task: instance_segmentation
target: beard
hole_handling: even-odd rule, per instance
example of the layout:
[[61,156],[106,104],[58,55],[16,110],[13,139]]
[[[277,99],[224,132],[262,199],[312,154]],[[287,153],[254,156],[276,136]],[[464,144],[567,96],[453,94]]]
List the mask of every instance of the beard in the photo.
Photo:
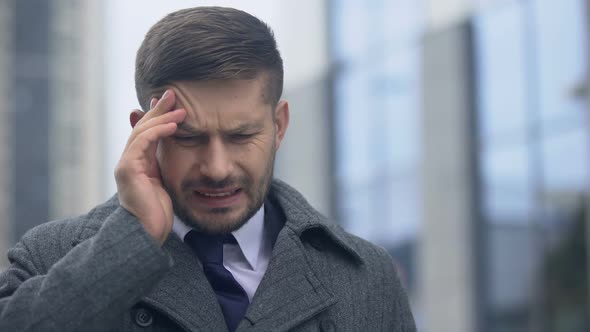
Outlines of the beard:
[[[228,234],[242,227],[261,207],[269,192],[274,172],[275,151],[273,142],[271,153],[265,166],[265,170],[261,178],[254,179],[245,175],[238,177],[229,177],[220,181],[216,181],[206,176],[196,179],[187,179],[182,181],[180,190],[174,190],[162,176],[162,182],[164,187],[171,199],[175,215],[179,217],[184,224],[200,232],[211,235],[222,234]],[[246,195],[247,203],[245,210],[236,217],[232,218],[229,214],[232,208],[210,208],[207,212],[215,217],[199,216],[190,207],[188,203],[190,195],[194,195],[193,188],[221,189],[234,186],[241,188]]]

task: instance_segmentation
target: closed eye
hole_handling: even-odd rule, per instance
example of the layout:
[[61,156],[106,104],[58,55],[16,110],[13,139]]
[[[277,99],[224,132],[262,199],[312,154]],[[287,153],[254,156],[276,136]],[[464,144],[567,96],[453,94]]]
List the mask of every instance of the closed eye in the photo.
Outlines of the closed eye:
[[254,134],[235,134],[231,136],[234,138],[241,139],[243,139],[250,138],[254,136]]
[[181,136],[175,135],[177,136],[173,136],[173,137],[175,140],[184,141],[191,140],[195,138],[197,136]]
[[229,136],[232,141],[240,142],[243,142],[248,140],[254,137],[256,135],[254,134],[233,134]]
[[182,145],[194,145],[205,142],[208,138],[204,136],[194,135],[176,135],[172,137],[174,141]]

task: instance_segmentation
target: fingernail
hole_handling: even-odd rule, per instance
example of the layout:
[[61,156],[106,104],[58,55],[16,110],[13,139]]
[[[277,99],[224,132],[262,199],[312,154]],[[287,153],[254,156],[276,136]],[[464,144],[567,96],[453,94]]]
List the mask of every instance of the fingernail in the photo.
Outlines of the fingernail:
[[154,108],[155,105],[157,101],[157,97],[156,99],[155,97],[151,99],[150,104],[150,109]]
[[169,97],[170,91],[171,90],[166,90],[162,96],[161,99],[163,99],[167,97],[168,95]]

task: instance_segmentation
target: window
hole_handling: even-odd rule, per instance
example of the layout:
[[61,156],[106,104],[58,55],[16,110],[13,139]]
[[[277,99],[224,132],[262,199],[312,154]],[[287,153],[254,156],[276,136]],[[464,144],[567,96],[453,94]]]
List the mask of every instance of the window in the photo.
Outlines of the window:
[[409,286],[414,285],[413,254],[420,224],[420,137],[419,100],[420,96],[419,45],[423,19],[420,1],[405,0],[368,2],[340,0],[331,2],[333,54],[338,69],[334,79],[334,115],[336,139],[335,172],[336,176],[337,212],[341,223],[350,231],[387,248],[398,261],[408,277]]

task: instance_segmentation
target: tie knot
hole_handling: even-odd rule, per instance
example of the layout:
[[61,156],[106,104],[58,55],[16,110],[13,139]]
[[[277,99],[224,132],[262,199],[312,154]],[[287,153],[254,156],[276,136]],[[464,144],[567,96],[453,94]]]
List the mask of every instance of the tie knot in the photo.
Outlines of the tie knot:
[[210,235],[192,230],[186,235],[184,240],[186,244],[190,246],[203,264],[223,264],[223,244],[236,244],[237,242],[232,234],[214,235]]

